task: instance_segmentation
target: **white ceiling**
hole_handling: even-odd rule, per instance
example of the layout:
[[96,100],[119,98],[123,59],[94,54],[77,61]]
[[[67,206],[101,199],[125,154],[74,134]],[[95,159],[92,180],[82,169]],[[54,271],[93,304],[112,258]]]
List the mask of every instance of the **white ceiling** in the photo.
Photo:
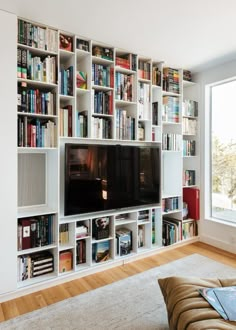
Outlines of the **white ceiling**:
[[104,42],[116,47],[125,49],[138,54],[148,56],[155,60],[163,60],[169,65],[188,69],[197,72],[207,68],[236,58],[236,0],[230,0],[101,0],[0,0],[0,8],[26,18],[39,22],[95,40]]

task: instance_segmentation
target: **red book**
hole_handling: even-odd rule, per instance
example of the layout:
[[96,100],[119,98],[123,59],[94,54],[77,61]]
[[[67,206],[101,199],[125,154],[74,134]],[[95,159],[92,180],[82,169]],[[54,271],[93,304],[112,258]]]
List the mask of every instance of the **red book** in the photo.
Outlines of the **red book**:
[[31,248],[31,221],[28,219],[21,219],[20,222],[22,226],[22,250]]
[[183,191],[183,201],[187,203],[188,207],[188,217],[195,220],[199,220],[200,218],[200,190],[197,188],[184,188]]

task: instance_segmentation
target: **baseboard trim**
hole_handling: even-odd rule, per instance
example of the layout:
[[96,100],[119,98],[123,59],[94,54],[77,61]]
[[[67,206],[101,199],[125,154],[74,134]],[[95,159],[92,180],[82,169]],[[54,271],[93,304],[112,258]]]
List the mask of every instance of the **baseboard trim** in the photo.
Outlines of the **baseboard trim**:
[[219,240],[213,237],[204,235],[201,235],[200,240],[202,242],[211,245],[215,247],[226,251],[231,253],[236,254],[236,246],[235,244],[231,244],[227,242]]

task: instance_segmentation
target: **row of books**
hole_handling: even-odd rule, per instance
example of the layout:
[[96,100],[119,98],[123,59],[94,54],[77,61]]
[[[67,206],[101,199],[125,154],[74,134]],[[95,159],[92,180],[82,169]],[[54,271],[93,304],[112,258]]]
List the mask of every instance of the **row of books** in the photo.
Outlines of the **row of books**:
[[132,102],[134,98],[134,78],[132,74],[131,75],[118,72],[116,72],[115,79],[116,79],[115,84],[115,96],[116,100],[121,100],[125,101]]
[[63,224],[60,224],[59,229],[59,243],[61,244],[65,244],[69,243],[69,224],[67,223]]
[[171,198],[166,198],[162,199],[162,211],[166,212],[175,211],[173,210],[178,210],[179,208],[179,197],[169,197]]
[[111,120],[108,118],[92,117],[92,124],[93,134],[93,138],[102,139],[111,139],[111,133],[112,127]]
[[141,119],[147,119],[149,118],[150,110],[150,85],[146,83],[140,82],[138,84],[138,118]]
[[183,220],[182,227],[182,239],[185,240],[193,237],[197,235],[197,223],[191,219],[185,219],[187,220]]
[[53,243],[54,216],[52,215],[40,216],[29,218],[23,218],[18,220],[18,234],[17,238],[18,246],[18,251],[22,250],[39,247],[48,245]]
[[183,102],[182,112],[183,116],[187,116],[196,117],[198,116],[198,102],[193,100],[187,99],[186,98]]
[[181,151],[182,147],[182,137],[180,134],[170,133],[163,133],[162,136],[162,149],[164,150]]
[[151,66],[150,62],[145,61],[143,60],[139,60],[138,63],[138,77],[142,79],[145,79],[150,80],[151,78]]
[[94,103],[93,107],[94,113],[103,114],[107,114],[112,115],[113,113],[113,92],[111,91],[106,92],[102,91],[95,91],[94,94],[93,99]]
[[134,140],[135,138],[135,118],[133,118],[127,114],[127,110],[121,109],[116,109],[116,139],[125,140]]
[[23,255],[18,257],[17,260],[17,267],[18,281],[22,281],[39,276],[41,276],[50,273],[54,271],[54,259],[53,254],[49,251],[44,251],[40,252],[28,255]]
[[191,118],[183,117],[183,124],[182,122],[183,128],[183,134],[190,135],[196,135],[197,133],[197,120],[195,118]]
[[183,156],[195,156],[196,154],[196,141],[194,140],[183,140]]
[[76,264],[79,265],[77,264],[82,264],[86,263],[86,240],[84,239],[80,240],[79,239],[76,243]]
[[137,62],[136,64],[137,59],[137,55],[129,53],[125,53],[127,54],[120,54],[116,56],[115,64],[120,67],[126,69],[134,71],[136,71],[137,67]]
[[50,55],[41,57],[37,55],[35,55],[30,51],[20,47],[18,47],[17,52],[17,77],[20,78],[33,80],[42,82],[56,84],[57,72],[56,70],[57,66],[57,61],[55,56],[50,56]]
[[162,120],[165,122],[173,122],[178,123],[179,121],[179,99],[178,97],[170,96],[163,96],[162,118]]
[[57,35],[57,31],[50,28],[49,27],[45,28],[36,25],[30,22],[27,22],[21,19],[18,19],[18,35],[17,37],[18,43],[29,46],[31,47],[49,51],[56,52],[57,52],[58,43],[57,40],[58,36]]
[[55,147],[57,143],[56,138],[57,134],[56,125],[53,121],[49,120],[41,119],[35,119],[19,116],[18,117],[18,147]]
[[88,131],[87,125],[88,119],[87,112],[85,111],[81,111],[83,112],[78,112],[77,118],[77,122],[76,129],[77,137],[87,137]]
[[162,236],[163,246],[166,246],[171,245],[181,240],[182,240],[182,225],[181,220],[173,218],[164,217],[163,219],[162,226]]
[[55,94],[51,92],[39,91],[41,90],[37,89],[27,88],[27,83],[23,82],[22,82],[18,85],[17,104],[18,108],[18,112],[23,112],[35,114],[51,115],[55,115]]
[[112,67],[94,63],[92,65],[92,84],[107,87],[113,87],[114,77],[114,70]]
[[61,68],[59,74],[59,82],[60,94],[63,95],[73,96],[73,78],[74,72],[73,74],[74,69],[73,66],[69,66],[68,68]]
[[73,119],[72,109],[72,105],[68,105],[61,108],[60,108],[59,127],[59,132],[60,136],[68,137],[72,137],[72,125]]
[[152,70],[152,84],[157,86],[161,86],[161,70],[157,67],[153,67]]
[[167,67],[165,68],[163,68],[163,90],[169,92],[179,94],[180,90],[179,81],[180,81],[180,77],[179,70]]
[[159,125],[158,110],[158,102],[156,101],[157,102],[152,102],[152,125],[158,126]]

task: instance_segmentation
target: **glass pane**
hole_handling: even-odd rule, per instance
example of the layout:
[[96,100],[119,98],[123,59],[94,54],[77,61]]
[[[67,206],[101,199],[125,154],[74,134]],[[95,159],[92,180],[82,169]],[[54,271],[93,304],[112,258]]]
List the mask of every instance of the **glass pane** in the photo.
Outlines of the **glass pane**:
[[211,175],[212,195],[211,216],[215,218],[232,221],[236,222],[236,109],[235,105],[236,85],[236,81],[232,81],[212,87],[211,102],[212,128],[211,132],[212,146],[212,170]]

